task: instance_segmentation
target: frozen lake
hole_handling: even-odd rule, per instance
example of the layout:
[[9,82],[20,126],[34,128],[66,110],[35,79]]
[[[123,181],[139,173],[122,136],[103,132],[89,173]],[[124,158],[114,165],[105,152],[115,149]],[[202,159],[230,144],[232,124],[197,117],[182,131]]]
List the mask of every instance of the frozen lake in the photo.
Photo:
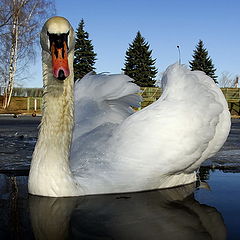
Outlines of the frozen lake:
[[40,118],[24,117],[15,118],[0,115],[0,239],[135,239],[204,239],[240,239],[240,207],[239,203],[240,195],[240,120],[233,120],[230,136],[221,151],[214,157],[205,163],[200,172],[200,179],[206,182],[198,187],[194,184],[183,187],[163,190],[138,193],[70,198],[50,198],[29,196],[27,192],[27,177],[32,154],[37,138],[37,127],[40,122]]

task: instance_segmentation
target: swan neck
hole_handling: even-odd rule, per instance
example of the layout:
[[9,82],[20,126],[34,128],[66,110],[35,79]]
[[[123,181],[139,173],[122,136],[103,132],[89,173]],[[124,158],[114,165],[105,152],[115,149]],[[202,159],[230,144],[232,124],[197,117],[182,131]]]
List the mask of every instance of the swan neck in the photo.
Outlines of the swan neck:
[[29,178],[29,192],[36,195],[51,196],[69,196],[76,195],[76,187],[69,165],[69,151],[71,143],[73,123],[73,85],[74,81],[73,68],[73,52],[68,55],[70,74],[64,81],[59,81],[53,77],[51,65],[51,58],[50,54],[43,52],[42,59],[43,57],[43,79],[44,83],[43,106],[43,114],[37,143],[34,152],[32,160]]
[[73,63],[73,54],[71,51],[68,56],[69,60],[70,75],[63,81],[59,80],[53,77],[51,63],[51,57],[47,56],[43,52],[43,70],[44,84],[43,107],[43,113],[40,133],[40,137],[44,134],[44,138],[48,137],[50,141],[53,141],[58,144],[59,148],[66,147],[67,145],[68,151],[66,148],[65,158],[69,159],[68,158],[69,149],[71,140],[73,123],[73,85],[74,81],[73,68],[72,61]]

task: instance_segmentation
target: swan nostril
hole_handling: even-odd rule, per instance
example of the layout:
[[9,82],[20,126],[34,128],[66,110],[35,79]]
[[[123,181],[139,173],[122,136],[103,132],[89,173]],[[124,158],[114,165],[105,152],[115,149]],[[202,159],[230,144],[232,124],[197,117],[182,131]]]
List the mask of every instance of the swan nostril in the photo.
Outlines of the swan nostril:
[[58,73],[58,75],[57,79],[61,80],[65,80],[66,78],[66,77],[63,70],[61,68]]

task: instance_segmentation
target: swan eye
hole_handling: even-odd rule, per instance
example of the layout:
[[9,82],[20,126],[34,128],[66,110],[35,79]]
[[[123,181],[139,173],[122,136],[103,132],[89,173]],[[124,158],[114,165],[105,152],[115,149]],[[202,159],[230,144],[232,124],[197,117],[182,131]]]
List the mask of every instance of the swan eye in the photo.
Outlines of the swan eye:
[[[47,44],[49,52],[50,50],[50,46],[51,48],[50,44],[50,40],[48,36],[47,40]],[[47,36],[51,35],[50,34],[47,30]]]

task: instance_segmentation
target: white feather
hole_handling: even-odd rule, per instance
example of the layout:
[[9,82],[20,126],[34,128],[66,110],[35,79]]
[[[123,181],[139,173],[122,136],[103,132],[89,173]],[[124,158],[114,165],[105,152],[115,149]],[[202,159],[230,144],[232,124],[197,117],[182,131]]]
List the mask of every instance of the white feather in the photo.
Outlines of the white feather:
[[[164,91],[160,99],[148,107],[129,116],[124,114],[124,110],[112,108],[109,99],[114,99],[116,106],[121,105],[124,93],[128,95],[140,90],[135,87],[127,76],[119,75],[88,75],[76,85],[75,96],[75,119],[76,123],[73,136],[71,160],[71,167],[79,182],[87,190],[86,194],[144,190],[157,188],[168,187],[185,184],[195,180],[195,171],[205,159],[216,153],[226,140],[230,127],[230,118],[226,102],[221,91],[212,80],[202,72],[189,70],[185,67],[175,64],[168,68],[163,76]],[[125,104],[126,110],[130,106]]]

